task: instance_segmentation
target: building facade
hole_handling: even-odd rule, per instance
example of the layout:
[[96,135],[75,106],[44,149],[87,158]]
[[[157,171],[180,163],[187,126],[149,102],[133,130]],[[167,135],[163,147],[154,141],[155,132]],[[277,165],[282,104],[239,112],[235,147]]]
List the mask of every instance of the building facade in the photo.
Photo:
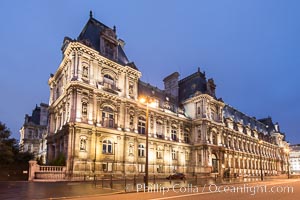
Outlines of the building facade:
[[293,174],[300,174],[300,144],[296,144],[294,145],[290,145],[290,155],[289,159],[290,165],[290,173]]
[[40,106],[36,106],[34,110],[32,111],[32,115],[30,116],[26,114],[24,123],[21,129],[20,130],[20,138],[19,147],[21,152],[29,152],[34,154],[35,158],[40,160],[41,162],[45,164],[46,162],[47,144],[46,139],[47,135],[48,113],[48,105],[41,102]]
[[[125,44],[123,40],[117,38],[116,28],[110,28],[93,18],[91,13],[89,20],[76,40],[65,37],[62,48],[63,59],[55,74],[51,76],[48,83],[50,87],[49,116],[49,134],[47,139],[48,151],[47,158],[49,163],[61,155],[65,157],[67,170],[70,174],[86,172],[86,173],[103,174],[111,173],[123,175],[143,175],[145,171],[146,149],[146,121],[148,119],[149,145],[149,174],[159,174],[164,175],[176,172],[181,172],[191,174],[217,174],[221,176],[246,175],[260,175],[261,172],[270,175],[284,173],[287,169],[287,159],[284,149],[288,147],[284,134],[280,132],[278,124],[273,124],[272,119],[268,118],[260,120],[248,116],[230,106],[226,105],[221,99],[216,97],[216,86],[213,79],[207,79],[205,73],[198,69],[194,74],[179,80],[179,73],[175,72],[164,79],[164,89],[160,89],[140,80],[142,75],[135,64],[129,61],[123,49]],[[149,100],[147,104],[138,101],[143,97]],[[146,111],[148,107],[150,117],[146,118]]]

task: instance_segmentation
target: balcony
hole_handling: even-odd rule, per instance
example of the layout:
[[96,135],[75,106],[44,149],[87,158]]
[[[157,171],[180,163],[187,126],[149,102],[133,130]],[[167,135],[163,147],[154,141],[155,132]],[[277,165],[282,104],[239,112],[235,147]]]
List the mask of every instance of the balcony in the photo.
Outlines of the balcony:
[[98,86],[99,84],[103,90],[114,94],[118,94],[118,92],[122,91],[114,84],[110,83],[106,81],[102,81],[104,82],[98,82]]

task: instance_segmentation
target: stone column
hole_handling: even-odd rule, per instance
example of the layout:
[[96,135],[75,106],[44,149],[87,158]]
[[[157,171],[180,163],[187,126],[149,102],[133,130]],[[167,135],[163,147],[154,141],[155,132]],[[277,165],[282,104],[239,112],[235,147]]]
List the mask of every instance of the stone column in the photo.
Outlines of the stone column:
[[38,169],[39,165],[37,165],[37,161],[33,160],[30,160],[29,163],[29,168],[28,177],[28,181],[33,181],[35,178],[35,172],[39,170]]

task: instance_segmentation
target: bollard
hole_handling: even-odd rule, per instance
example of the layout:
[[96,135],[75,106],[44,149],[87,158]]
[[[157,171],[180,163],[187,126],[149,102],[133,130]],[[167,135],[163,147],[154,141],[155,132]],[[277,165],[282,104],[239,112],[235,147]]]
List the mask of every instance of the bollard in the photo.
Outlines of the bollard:
[[94,184],[96,188],[97,183],[96,180],[97,182],[96,177],[96,175],[94,173]]
[[111,190],[113,188],[113,184],[112,177],[114,175],[111,175],[110,178],[110,184]]
[[127,184],[126,181],[126,174],[124,177],[125,190],[126,193]]
[[135,187],[136,185],[136,175],[134,175],[134,183],[133,183]]

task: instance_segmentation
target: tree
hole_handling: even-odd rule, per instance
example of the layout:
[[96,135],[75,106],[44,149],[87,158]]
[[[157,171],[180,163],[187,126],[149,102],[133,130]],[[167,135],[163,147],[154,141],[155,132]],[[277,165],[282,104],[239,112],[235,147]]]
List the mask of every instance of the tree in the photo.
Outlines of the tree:
[[1,165],[9,165],[22,163],[26,163],[33,158],[33,155],[30,153],[25,153],[19,152],[18,143],[16,139],[14,138],[10,138],[11,134],[10,130],[8,129],[4,123],[0,122],[0,161]]
[[16,139],[12,138],[8,138],[11,136],[11,132],[10,131],[6,126],[6,125],[1,122],[0,123],[0,163],[4,165],[12,164],[14,161],[14,156],[18,151],[17,147],[17,143]]

